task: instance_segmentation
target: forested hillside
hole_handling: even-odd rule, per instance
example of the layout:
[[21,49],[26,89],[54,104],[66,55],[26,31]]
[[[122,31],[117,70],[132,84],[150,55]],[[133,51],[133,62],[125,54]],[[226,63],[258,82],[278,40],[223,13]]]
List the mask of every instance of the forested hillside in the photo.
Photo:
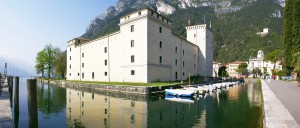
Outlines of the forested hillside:
[[[269,0],[257,0],[259,1],[250,2],[246,4],[244,3],[241,8],[235,11],[219,13],[216,12],[215,6],[195,7],[183,8],[178,8],[171,14],[163,14],[173,21],[173,32],[185,38],[186,34],[185,27],[190,16],[191,25],[202,24],[205,18],[205,23],[209,25],[211,23],[214,34],[214,61],[229,62],[239,60],[244,61],[249,59],[249,56],[256,56],[258,50],[262,50],[266,53],[273,51],[277,49],[282,49],[283,45],[283,7],[277,1]],[[95,19],[96,25],[91,24],[88,29],[92,28],[93,32],[87,32],[82,36],[88,38],[94,38],[120,29],[118,25],[120,17],[136,9],[129,7],[112,17],[106,17],[105,20]],[[269,28],[270,33],[267,36],[263,37],[256,35],[256,33],[262,31],[264,28]],[[150,7],[157,11],[157,8]]]

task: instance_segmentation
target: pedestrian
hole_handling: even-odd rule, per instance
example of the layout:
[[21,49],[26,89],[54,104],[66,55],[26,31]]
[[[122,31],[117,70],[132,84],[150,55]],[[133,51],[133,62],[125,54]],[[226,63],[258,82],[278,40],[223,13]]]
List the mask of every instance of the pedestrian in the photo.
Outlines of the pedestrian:
[[268,83],[270,83],[270,76],[268,76],[267,79]]

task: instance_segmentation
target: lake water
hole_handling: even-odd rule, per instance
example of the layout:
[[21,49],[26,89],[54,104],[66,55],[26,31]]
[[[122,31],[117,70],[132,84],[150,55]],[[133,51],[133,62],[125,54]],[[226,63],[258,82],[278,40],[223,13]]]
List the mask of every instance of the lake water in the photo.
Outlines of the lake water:
[[[179,99],[162,96],[128,95],[128,94],[107,92],[105,91],[94,91],[87,89],[64,88],[56,85],[43,84],[39,83],[37,89],[37,102],[38,120],[33,120],[39,127],[44,128],[79,127],[106,127],[110,128],[125,127],[123,128],[132,127],[141,128],[145,127],[154,128],[183,128],[196,127],[219,128],[258,128],[263,127],[263,117],[261,88],[255,84],[248,84],[231,87],[227,89],[223,89],[196,99]],[[22,128],[29,127],[29,121],[28,106],[26,78],[20,78],[20,98],[19,117],[15,117],[17,125]]]

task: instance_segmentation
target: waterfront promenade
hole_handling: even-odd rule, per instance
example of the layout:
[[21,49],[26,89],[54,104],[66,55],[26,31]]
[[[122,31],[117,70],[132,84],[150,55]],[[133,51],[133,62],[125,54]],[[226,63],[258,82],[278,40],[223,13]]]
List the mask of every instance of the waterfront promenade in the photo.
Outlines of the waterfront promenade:
[[299,123],[300,125],[300,87],[298,83],[293,83],[277,80],[271,80],[270,84],[266,80],[262,80],[262,89],[264,101],[265,121],[265,126],[268,128],[300,128]]
[[10,101],[9,97],[10,97],[9,93],[9,89],[8,84],[3,82],[2,80],[0,83],[0,128],[11,128],[13,127],[12,114],[10,105]]

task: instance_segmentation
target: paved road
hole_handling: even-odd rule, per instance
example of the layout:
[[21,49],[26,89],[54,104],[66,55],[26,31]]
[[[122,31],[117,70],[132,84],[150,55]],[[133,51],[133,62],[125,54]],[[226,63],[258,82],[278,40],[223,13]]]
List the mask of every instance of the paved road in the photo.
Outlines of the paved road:
[[270,80],[272,81],[268,84],[270,89],[271,89],[282,104],[287,108],[289,112],[298,124],[300,124],[300,84],[298,83],[294,83],[277,80]]

